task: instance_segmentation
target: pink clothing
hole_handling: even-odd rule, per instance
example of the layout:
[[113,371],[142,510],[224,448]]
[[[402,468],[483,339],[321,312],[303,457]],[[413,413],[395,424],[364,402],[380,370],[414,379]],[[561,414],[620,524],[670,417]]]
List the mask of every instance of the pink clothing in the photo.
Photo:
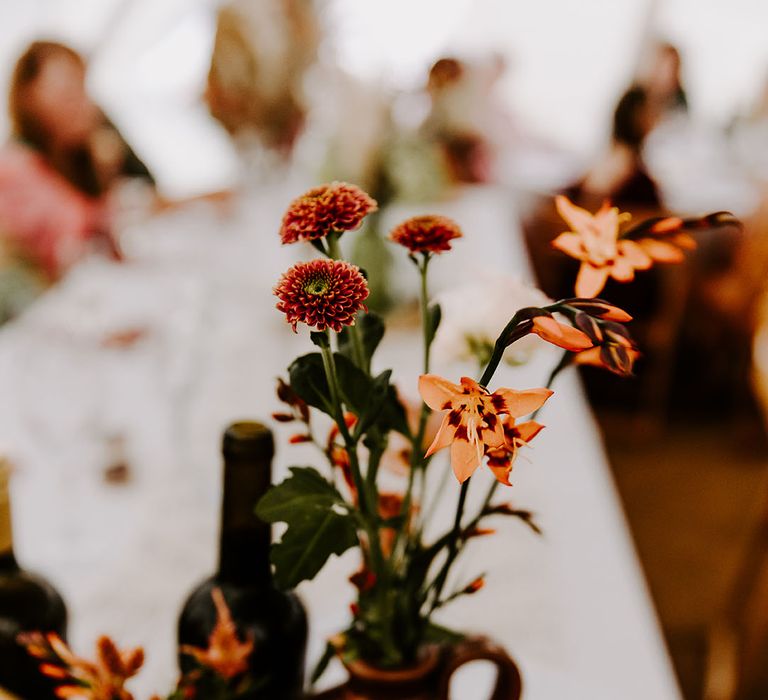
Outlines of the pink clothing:
[[53,278],[58,277],[84,253],[89,239],[105,230],[105,210],[103,200],[90,197],[80,192],[45,161],[44,157],[32,149],[20,144],[11,143],[0,149],[0,233],[16,251],[40,267]]

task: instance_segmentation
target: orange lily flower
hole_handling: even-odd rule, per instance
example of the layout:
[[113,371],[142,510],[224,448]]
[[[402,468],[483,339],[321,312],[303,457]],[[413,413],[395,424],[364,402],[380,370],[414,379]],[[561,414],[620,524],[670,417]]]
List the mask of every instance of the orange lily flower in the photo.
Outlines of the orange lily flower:
[[508,416],[503,421],[503,428],[506,440],[505,444],[495,449],[490,449],[486,451],[489,467],[498,481],[507,486],[512,486],[509,477],[519,448],[527,446],[530,441],[537,436],[544,426],[531,420],[516,425],[514,417]]
[[230,679],[248,671],[248,659],[255,647],[252,638],[244,642],[238,638],[236,627],[222,592],[219,588],[213,588],[212,596],[217,612],[217,622],[210,636],[208,649],[202,649],[186,645],[180,648],[180,652],[192,656],[202,665],[211,669],[224,679]]
[[622,282],[631,281],[636,270],[648,269],[652,264],[652,255],[635,241],[619,240],[619,228],[621,223],[630,217],[627,213],[620,214],[618,208],[611,207],[607,200],[595,215],[575,205],[565,196],[559,195],[556,199],[556,206],[559,214],[573,230],[561,234],[552,242],[553,246],[581,262],[576,284],[576,294],[580,297],[594,297],[601,291],[610,277]]
[[422,375],[419,379],[419,391],[426,404],[434,410],[446,412],[439,430],[425,457],[429,456],[446,447],[451,446],[451,464],[458,481],[463,484],[479,466],[487,449],[494,450],[503,447],[506,442],[501,416],[522,417],[540,408],[553,393],[550,389],[540,388],[523,391],[501,388],[492,393],[470,378],[462,376],[459,386],[437,375]]

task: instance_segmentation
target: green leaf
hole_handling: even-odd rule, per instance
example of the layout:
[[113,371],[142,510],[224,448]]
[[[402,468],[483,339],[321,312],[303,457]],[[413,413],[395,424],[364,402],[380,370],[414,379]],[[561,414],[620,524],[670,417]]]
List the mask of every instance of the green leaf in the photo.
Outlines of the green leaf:
[[426,642],[441,644],[456,644],[464,639],[464,635],[448,628],[430,622],[425,631],[424,638]]
[[330,662],[337,654],[335,647],[330,642],[327,643],[323,653],[312,672],[310,679],[311,686],[314,686],[321,677],[327,668]]
[[330,393],[326,377],[321,354],[317,353],[311,353],[298,357],[288,368],[290,385],[294,392],[309,405],[319,409],[329,415],[334,416],[330,400]]
[[[373,312],[359,315],[356,323],[361,339],[366,362],[370,367],[370,362],[384,335],[385,327],[383,319],[377,314]],[[355,358],[350,329],[345,327],[338,336],[339,344],[339,352],[351,360]]]
[[[387,370],[373,379],[344,355],[334,352],[334,358],[342,401],[347,409],[355,414],[363,424],[360,432],[375,423],[380,426],[383,432],[393,429],[407,436],[410,435],[404,408],[398,399],[395,389],[389,382],[391,372]],[[308,404],[335,418],[330,400],[330,392],[326,378],[322,357],[319,353],[310,353],[296,359],[289,368],[290,385],[294,392]]]
[[358,544],[356,520],[351,508],[333,485],[312,467],[291,467],[291,476],[268,491],[257,504],[256,511],[257,516],[267,522],[286,522],[288,527],[280,542],[273,546],[271,556],[275,569],[276,584],[283,588],[292,588],[302,581],[314,578],[332,554],[339,555]]
[[434,339],[442,318],[442,312],[439,304],[435,303],[428,308],[426,321],[427,325],[426,332],[427,330],[427,342],[431,343]]
[[318,347],[323,348],[328,348],[330,345],[328,334],[326,332],[322,332],[312,331],[310,334],[310,339],[313,344]]
[[413,437],[412,436],[405,409],[398,396],[394,387],[390,384],[388,388],[387,395],[379,421],[385,428],[394,430],[409,438]]

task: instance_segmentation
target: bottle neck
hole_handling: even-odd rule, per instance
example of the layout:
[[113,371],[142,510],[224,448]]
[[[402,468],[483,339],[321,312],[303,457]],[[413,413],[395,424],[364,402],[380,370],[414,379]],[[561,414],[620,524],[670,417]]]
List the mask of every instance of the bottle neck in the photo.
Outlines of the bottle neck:
[[13,551],[13,540],[11,510],[9,483],[9,467],[0,459],[0,571],[14,570],[18,568]]
[[262,455],[232,454],[225,451],[223,495],[218,580],[243,585],[266,586],[271,584],[272,578],[269,556],[271,541],[271,526],[258,518],[255,514],[256,504],[271,485],[271,461]]

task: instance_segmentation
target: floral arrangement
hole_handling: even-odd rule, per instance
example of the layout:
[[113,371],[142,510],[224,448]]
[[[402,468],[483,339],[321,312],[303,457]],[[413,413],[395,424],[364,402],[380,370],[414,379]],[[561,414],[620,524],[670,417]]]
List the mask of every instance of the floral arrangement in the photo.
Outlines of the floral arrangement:
[[[423,403],[415,409],[401,401],[390,371],[372,372],[376,351],[385,331],[383,320],[366,309],[366,273],[339,257],[339,238],[360,225],[375,206],[365,192],[345,183],[330,183],[292,201],[284,217],[281,234],[284,243],[310,242],[323,256],[291,267],[276,284],[277,308],[296,332],[305,325],[316,351],[297,358],[288,369],[288,380],[279,383],[278,396],[287,408],[273,417],[302,427],[289,441],[314,443],[328,463],[330,478],[312,467],[292,467],[290,476],[266,494],[256,509],[263,520],[288,524],[281,541],[272,548],[277,582],[288,588],[315,576],[330,557],[358,547],[362,566],[351,580],[357,589],[350,626],[331,641],[313,677],[317,678],[336,653],[348,661],[361,659],[383,669],[412,665],[426,643],[456,640],[458,634],[434,624],[433,614],[461,596],[474,594],[483,587],[482,575],[454,584],[451,576],[455,562],[471,539],[493,531],[485,527],[486,518],[515,516],[536,530],[530,512],[492,502],[499,485],[508,486],[516,458],[544,428],[534,417],[551,396],[554,377],[571,363],[595,364],[619,375],[629,375],[638,352],[625,325],[632,317],[617,307],[587,294],[553,302],[534,292],[532,305],[506,309],[503,323],[492,338],[479,332],[465,338],[468,352],[482,365],[478,377],[452,380],[430,373],[431,352],[441,324],[442,308],[429,297],[428,270],[438,256],[448,253],[464,234],[455,222],[443,216],[416,216],[394,227],[388,238],[405,250],[420,278],[423,370],[417,385]],[[562,234],[555,244],[581,260],[594,279],[615,266],[616,258],[631,256],[632,269],[648,267],[653,259],[671,258],[668,247],[691,247],[686,230],[695,224],[675,218],[657,219],[634,230],[638,239],[619,240],[619,227],[625,218],[607,204],[595,217],[562,198],[557,203],[573,231]],[[545,387],[522,389],[492,386],[496,370],[510,347],[533,336],[564,350]],[[424,534],[428,517],[426,475],[439,451],[449,450],[451,467],[460,486],[452,527],[429,542]],[[465,513],[473,474],[484,462],[496,478],[477,512]],[[391,492],[380,485],[394,445],[407,478],[403,492]],[[317,412],[330,416],[333,425],[326,440],[317,435],[313,415]],[[589,275],[582,273],[577,286],[580,293]]]

